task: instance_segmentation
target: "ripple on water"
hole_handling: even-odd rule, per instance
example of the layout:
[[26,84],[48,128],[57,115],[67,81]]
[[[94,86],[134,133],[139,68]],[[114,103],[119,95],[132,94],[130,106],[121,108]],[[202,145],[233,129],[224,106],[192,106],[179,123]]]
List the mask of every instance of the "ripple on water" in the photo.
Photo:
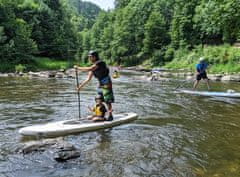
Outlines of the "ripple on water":
[[[53,160],[51,149],[41,152],[33,153],[29,155],[16,154],[15,149],[22,143],[18,134],[18,129],[24,126],[78,117],[78,104],[75,89],[75,80],[33,79],[14,79],[10,81],[0,78],[0,168],[0,174],[7,176],[44,176],[49,177],[58,176],[113,176],[162,176],[212,176],[216,175],[229,176],[237,176],[240,171],[239,163],[240,155],[239,150],[240,142],[239,127],[240,123],[239,114],[239,102],[231,99],[201,97],[175,93],[173,91],[178,83],[173,80],[169,82],[152,82],[140,81],[130,75],[123,74],[119,80],[114,80],[114,89],[116,100],[114,107],[114,112],[136,112],[140,115],[136,122],[110,129],[67,136],[63,138],[79,148],[81,152],[81,157],[65,163],[58,163]],[[80,92],[81,100],[81,115],[88,115],[87,105],[94,105],[95,88],[96,80]],[[213,84],[212,87],[228,89],[232,84]],[[236,90],[240,85],[233,85]],[[85,78],[81,74],[80,81]]]

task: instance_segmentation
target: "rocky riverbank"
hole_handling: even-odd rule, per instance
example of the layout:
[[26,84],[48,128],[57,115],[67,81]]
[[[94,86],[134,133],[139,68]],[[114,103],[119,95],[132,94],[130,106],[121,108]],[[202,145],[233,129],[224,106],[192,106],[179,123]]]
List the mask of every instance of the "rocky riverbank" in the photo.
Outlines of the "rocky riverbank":
[[[154,72],[150,74],[149,79],[150,80],[157,80],[155,81],[162,80],[164,78],[173,78],[171,77],[180,78],[185,78],[187,80],[194,80],[195,78],[195,73],[189,72],[184,73],[184,72],[175,73],[173,72],[169,72],[163,71],[165,72]],[[240,82],[240,74],[208,74],[208,78],[213,81],[227,81]]]
[[32,71],[25,73],[0,73],[0,77],[28,77],[32,78],[36,77],[47,78],[74,78],[76,77],[75,70],[76,69],[70,68],[72,69],[64,70],[52,71],[48,71],[32,72]]
[[[142,72],[144,72],[144,78],[151,81],[164,81],[169,79],[170,78],[183,78],[187,80],[195,80],[195,73],[189,71],[183,70],[174,70],[162,68],[152,69],[147,69],[143,67],[139,67],[129,67],[125,69],[132,70]],[[208,78],[213,81],[221,81],[225,82],[227,81],[240,82],[240,73],[235,73],[237,74],[208,74]]]
[[[195,73],[187,71],[181,70],[175,71],[171,70],[163,69],[152,70],[143,68],[135,67],[129,67],[123,69],[122,72],[127,71],[132,71],[141,72],[143,76],[142,77],[147,80],[152,81],[163,81],[168,80],[171,78],[183,78],[187,80],[194,80],[195,78]],[[0,77],[28,77],[32,78],[36,77],[45,78],[74,78],[76,77],[75,70],[76,69],[72,68],[67,70],[49,71],[31,72],[23,73],[0,73]],[[213,81],[227,81],[240,82],[240,73],[236,74],[208,74],[208,78]]]

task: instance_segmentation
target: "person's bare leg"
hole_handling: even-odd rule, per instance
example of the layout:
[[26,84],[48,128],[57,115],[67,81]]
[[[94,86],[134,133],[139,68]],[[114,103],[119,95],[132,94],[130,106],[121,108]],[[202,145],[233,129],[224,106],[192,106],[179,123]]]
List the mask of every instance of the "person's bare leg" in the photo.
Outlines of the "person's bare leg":
[[112,115],[112,104],[110,103],[107,104],[108,107],[109,115]]
[[207,79],[209,78],[205,79],[208,89],[209,90],[210,90],[209,79]]
[[196,80],[194,83],[193,89],[194,91],[197,87],[199,83],[199,80]]
[[112,110],[113,112],[112,108],[112,104],[111,103],[107,103],[108,111],[108,115],[109,113],[108,117],[112,120],[113,116],[112,115]]

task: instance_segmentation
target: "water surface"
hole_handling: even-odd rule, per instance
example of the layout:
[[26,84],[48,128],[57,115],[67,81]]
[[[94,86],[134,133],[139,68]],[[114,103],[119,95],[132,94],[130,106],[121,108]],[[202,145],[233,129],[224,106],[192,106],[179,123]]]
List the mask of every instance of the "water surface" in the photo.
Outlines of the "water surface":
[[[168,82],[149,82],[141,79],[140,75],[136,73],[125,73],[118,79],[114,80],[114,89],[116,100],[114,107],[114,112],[135,112],[139,114],[139,119],[135,122],[110,129],[67,136],[62,139],[73,144],[81,150],[81,157],[64,163],[58,163],[53,158],[52,150],[24,155],[16,152],[20,145],[29,140],[25,140],[17,133],[20,128],[31,125],[69,119],[78,117],[78,105],[74,79],[0,78],[0,176],[13,177],[24,177],[28,176],[41,177],[47,177],[112,176],[116,177],[125,176],[164,176],[168,177],[175,176],[214,176],[219,177],[240,176],[240,118],[239,114],[240,106],[240,100],[236,99],[203,97],[177,93],[173,91],[182,81],[174,79]],[[95,80],[81,92],[81,116],[88,115],[87,106],[94,105],[95,88],[96,82]],[[234,89],[240,91],[240,83],[223,83],[217,82],[212,84],[212,89],[218,91],[224,91],[228,89]],[[182,87],[187,88],[191,87],[193,83],[187,83]],[[205,85],[200,85],[200,90],[204,90]],[[79,80],[84,80],[82,74]]]

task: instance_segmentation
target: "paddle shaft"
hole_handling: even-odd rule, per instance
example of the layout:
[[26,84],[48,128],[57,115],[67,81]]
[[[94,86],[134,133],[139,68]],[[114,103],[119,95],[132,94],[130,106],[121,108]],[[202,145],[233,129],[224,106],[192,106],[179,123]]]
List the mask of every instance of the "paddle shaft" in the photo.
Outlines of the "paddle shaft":
[[176,90],[181,87],[185,84],[187,80],[185,80],[185,81],[177,86],[174,90]]
[[[184,82],[180,84],[173,90],[177,90],[177,89],[182,87],[188,80],[184,80],[186,81],[182,81]],[[211,79],[207,78],[208,81]],[[194,82],[194,79],[193,80]]]
[[[80,91],[77,91],[78,99],[78,109],[79,115],[79,119],[81,119],[81,116],[80,105],[81,107],[80,102]],[[77,68],[75,71],[76,75],[76,79],[77,87],[79,86],[78,73]]]

